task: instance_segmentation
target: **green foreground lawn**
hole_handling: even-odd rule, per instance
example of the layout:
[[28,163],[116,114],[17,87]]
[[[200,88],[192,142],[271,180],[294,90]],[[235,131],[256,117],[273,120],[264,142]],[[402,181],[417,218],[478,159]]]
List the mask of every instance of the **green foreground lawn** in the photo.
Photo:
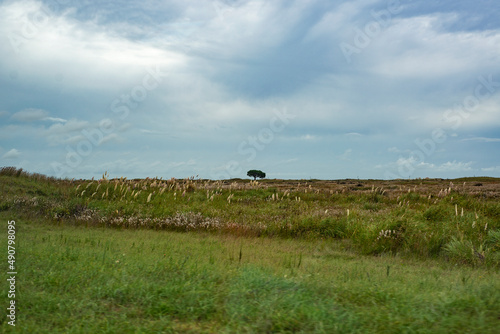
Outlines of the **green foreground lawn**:
[[[500,275],[497,267],[468,267],[438,260],[415,259],[390,255],[364,256],[342,248],[343,242],[331,239],[316,240],[244,237],[200,232],[183,233],[147,230],[124,230],[56,224],[43,218],[23,218],[4,210],[0,215],[2,222],[1,249],[7,249],[7,220],[16,219],[17,283],[16,303],[18,307],[15,327],[8,325],[6,315],[1,317],[0,332],[11,333],[285,333],[497,333],[500,326]],[[3,278],[1,303],[5,314],[8,303],[7,282]],[[4,267],[7,272],[7,255],[5,251]]]

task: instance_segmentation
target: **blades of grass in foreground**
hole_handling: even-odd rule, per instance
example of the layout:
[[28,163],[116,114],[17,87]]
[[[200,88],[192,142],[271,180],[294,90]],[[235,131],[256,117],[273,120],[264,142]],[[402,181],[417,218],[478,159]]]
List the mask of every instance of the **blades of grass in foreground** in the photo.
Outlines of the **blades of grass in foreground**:
[[[341,242],[330,240],[292,240],[236,237],[201,233],[183,233],[143,230],[121,230],[49,225],[44,219],[27,221],[22,219],[18,223],[19,252],[18,321],[14,332],[51,333],[119,333],[154,332],[179,333],[302,332],[306,333],[359,332],[384,333],[416,332],[449,332],[496,333],[500,304],[500,275],[496,269],[456,266],[435,260],[404,259],[397,256],[361,256],[342,249]],[[2,331],[12,330],[3,319]],[[6,296],[2,296],[0,302],[6,306]],[[3,211],[0,218],[6,221],[7,215]],[[2,238],[0,246],[4,248],[6,238]]]

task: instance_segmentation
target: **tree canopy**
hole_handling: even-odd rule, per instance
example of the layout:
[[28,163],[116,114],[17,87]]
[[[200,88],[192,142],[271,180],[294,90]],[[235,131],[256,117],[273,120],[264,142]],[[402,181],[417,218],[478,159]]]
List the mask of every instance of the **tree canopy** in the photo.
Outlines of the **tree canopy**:
[[247,176],[252,177],[253,177],[255,181],[257,177],[262,179],[266,177],[266,174],[260,170],[250,170],[247,172]]

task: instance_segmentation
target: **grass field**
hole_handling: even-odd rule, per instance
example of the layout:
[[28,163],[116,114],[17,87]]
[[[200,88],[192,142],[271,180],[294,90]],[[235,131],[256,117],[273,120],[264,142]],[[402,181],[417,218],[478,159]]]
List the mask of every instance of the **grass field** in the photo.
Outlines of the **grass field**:
[[[497,333],[500,326],[500,180],[489,178],[450,180],[349,180],[329,181],[311,180],[295,181],[267,180],[256,182],[245,180],[213,181],[192,179],[178,180],[145,179],[141,180],[109,179],[105,174],[101,180],[57,180],[6,167],[0,171],[0,219],[4,220],[1,249],[7,249],[7,221],[16,220],[16,264],[18,272],[16,284],[16,328],[7,324],[8,318],[3,315],[0,331],[26,333],[397,333]],[[1,305],[8,305],[8,283],[3,279]],[[5,271],[8,265],[5,251]]]

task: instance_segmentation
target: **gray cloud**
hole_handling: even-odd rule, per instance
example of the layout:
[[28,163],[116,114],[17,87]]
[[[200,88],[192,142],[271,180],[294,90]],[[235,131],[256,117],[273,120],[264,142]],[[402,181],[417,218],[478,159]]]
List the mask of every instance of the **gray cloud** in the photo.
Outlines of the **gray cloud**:
[[48,113],[46,111],[39,109],[32,108],[28,108],[15,113],[11,116],[12,121],[13,120],[24,122],[31,122],[41,120],[47,117]]
[[[447,172],[467,175],[500,163],[493,153],[497,130],[500,125],[499,62],[500,25],[493,20],[499,8],[493,4],[481,6],[465,1],[432,4],[422,1],[401,1],[402,9],[347,62],[339,46],[342,42],[354,44],[358,35],[374,18],[373,13],[387,11],[387,2],[371,0],[334,2],[328,1],[174,1],[113,1],[94,3],[69,0],[55,7],[39,1],[7,2],[0,4],[0,35],[7,36],[7,43],[0,43],[0,109],[2,146],[19,148],[26,159],[24,167],[35,167],[46,173],[54,173],[50,166],[54,162],[66,164],[69,149],[76,151],[89,140],[83,133],[94,133],[99,140],[92,144],[91,153],[66,172],[72,176],[88,176],[113,168],[121,172],[145,176],[163,172],[190,175],[196,170],[210,178],[212,170],[224,171],[230,161],[237,161],[242,169],[252,165],[268,166],[277,175],[292,177],[384,177],[384,172],[411,163],[419,167],[415,173],[442,174]],[[283,108],[296,117],[280,131],[274,131],[271,142],[253,147],[256,153],[254,161],[239,153],[238,147],[268,128],[275,111]],[[493,91],[456,127],[445,114],[474,94],[479,76],[493,77]],[[414,141],[429,139],[436,128],[445,129],[447,139],[422,161],[412,161],[412,152],[420,149]],[[34,13],[45,13],[47,19],[39,22],[31,35],[25,36],[23,22],[29,22]],[[102,119],[111,119],[113,130],[97,134]],[[467,145],[466,157],[458,144]],[[156,71],[157,80],[147,76]],[[281,161],[294,161],[287,164],[276,164]],[[489,173],[499,175],[494,168]],[[474,20],[467,16],[474,12]]]

